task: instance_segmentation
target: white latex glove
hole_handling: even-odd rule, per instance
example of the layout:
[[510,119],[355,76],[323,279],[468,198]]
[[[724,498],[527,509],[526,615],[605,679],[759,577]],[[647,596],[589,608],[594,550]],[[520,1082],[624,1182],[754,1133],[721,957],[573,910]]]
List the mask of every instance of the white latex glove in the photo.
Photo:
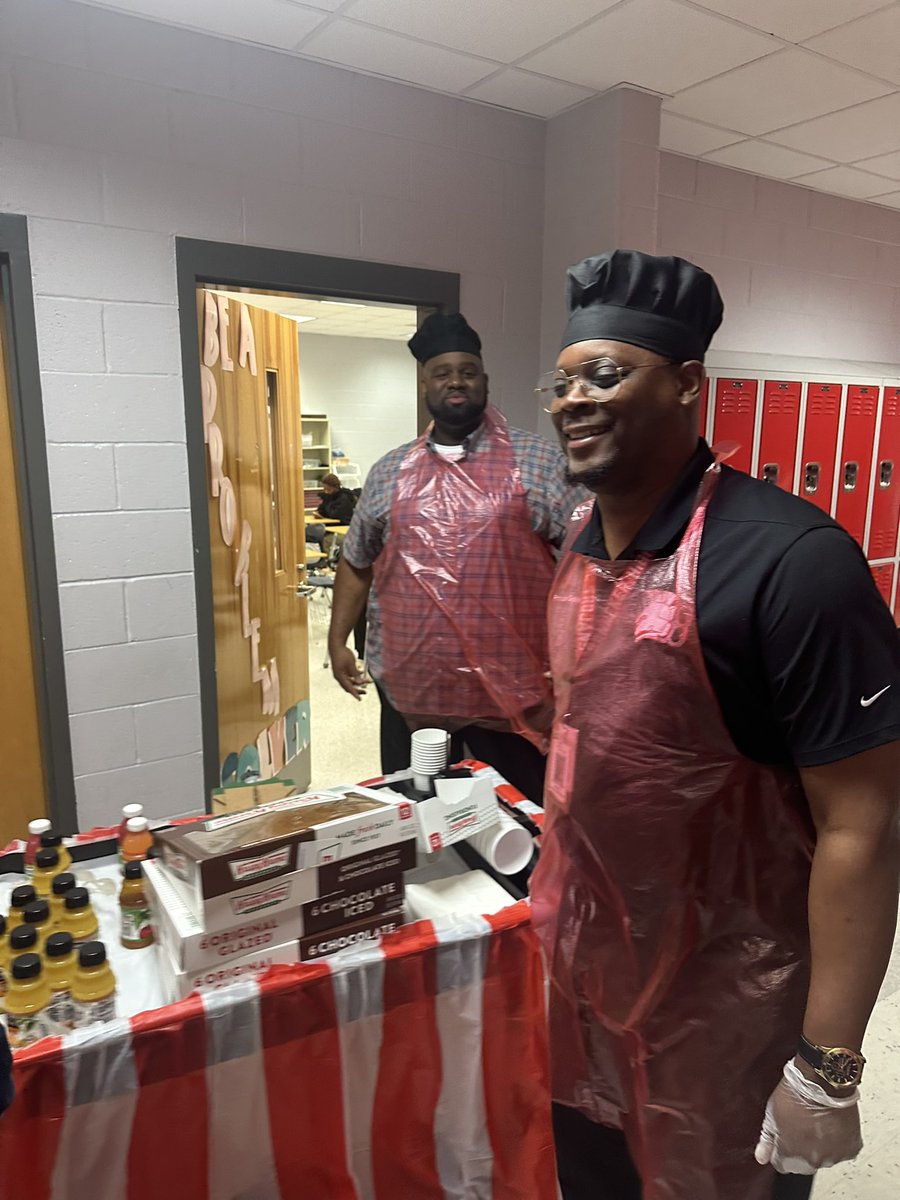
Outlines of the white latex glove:
[[818,1169],[856,1158],[862,1148],[857,1089],[845,1097],[832,1096],[816,1083],[807,1079],[791,1059],[784,1067],[783,1077],[769,1099],[755,1156],[759,1164],[769,1163],[781,1174],[813,1175]]

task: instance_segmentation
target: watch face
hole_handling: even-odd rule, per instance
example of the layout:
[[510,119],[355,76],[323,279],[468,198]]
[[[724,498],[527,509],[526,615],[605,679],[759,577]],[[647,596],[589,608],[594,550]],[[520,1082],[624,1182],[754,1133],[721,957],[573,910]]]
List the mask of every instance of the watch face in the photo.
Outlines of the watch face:
[[852,1086],[858,1083],[861,1077],[863,1060],[860,1056],[848,1050],[836,1049],[822,1054],[822,1073],[827,1082],[835,1087],[843,1087]]

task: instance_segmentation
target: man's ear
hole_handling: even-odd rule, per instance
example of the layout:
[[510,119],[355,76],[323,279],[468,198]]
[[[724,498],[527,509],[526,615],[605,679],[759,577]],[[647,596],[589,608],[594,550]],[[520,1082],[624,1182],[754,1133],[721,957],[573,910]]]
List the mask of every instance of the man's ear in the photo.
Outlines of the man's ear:
[[680,383],[681,387],[679,399],[680,403],[686,406],[694,403],[698,398],[707,372],[703,364],[696,359],[680,364]]

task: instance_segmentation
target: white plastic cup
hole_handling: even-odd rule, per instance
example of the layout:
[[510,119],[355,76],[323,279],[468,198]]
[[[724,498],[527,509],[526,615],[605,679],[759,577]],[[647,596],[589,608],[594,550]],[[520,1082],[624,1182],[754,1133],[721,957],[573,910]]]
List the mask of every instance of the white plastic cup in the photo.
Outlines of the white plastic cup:
[[414,785],[418,791],[427,791],[430,786],[430,780],[448,766],[450,737],[446,730],[431,728],[417,730],[412,733],[410,766],[414,776]]
[[531,859],[533,851],[533,838],[526,829],[510,816],[501,810],[496,823],[465,840],[470,844],[492,868],[502,874],[510,876],[516,874],[527,866]]

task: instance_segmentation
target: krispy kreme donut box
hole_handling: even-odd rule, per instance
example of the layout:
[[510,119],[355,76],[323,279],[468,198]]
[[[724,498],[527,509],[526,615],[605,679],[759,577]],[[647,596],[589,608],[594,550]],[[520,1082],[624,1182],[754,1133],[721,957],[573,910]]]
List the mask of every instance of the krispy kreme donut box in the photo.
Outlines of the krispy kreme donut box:
[[416,822],[412,804],[406,798],[357,786],[340,793],[307,793],[236,813],[157,831],[155,835],[165,867],[185,885],[183,894],[207,930],[244,912],[243,900],[251,892],[278,890],[277,907],[300,905],[382,876],[393,875],[416,866]]

